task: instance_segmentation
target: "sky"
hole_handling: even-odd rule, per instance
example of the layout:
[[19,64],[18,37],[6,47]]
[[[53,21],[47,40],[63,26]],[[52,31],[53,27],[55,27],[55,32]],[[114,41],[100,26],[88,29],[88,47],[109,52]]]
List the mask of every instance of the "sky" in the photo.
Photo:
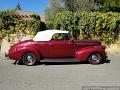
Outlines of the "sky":
[[20,3],[20,5],[23,11],[32,12],[40,14],[44,14],[44,11],[48,5],[48,0],[0,0],[0,11],[4,10],[13,9],[15,8],[18,3]]

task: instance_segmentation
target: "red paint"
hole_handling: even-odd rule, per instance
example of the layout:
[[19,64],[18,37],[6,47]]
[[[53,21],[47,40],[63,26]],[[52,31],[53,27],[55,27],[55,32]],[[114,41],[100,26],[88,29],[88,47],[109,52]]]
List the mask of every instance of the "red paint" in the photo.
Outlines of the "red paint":
[[104,57],[106,57],[106,54],[104,48],[101,44],[102,43],[96,40],[58,40],[42,41],[37,41],[30,40],[22,42],[21,42],[12,46],[10,50],[9,51],[8,55],[10,59],[16,60],[20,60],[25,53],[30,52],[34,53],[36,56],[38,61],[39,59],[40,61],[41,57],[46,58],[76,58],[80,61],[87,61],[87,57],[88,58],[90,54],[97,52],[98,52]]

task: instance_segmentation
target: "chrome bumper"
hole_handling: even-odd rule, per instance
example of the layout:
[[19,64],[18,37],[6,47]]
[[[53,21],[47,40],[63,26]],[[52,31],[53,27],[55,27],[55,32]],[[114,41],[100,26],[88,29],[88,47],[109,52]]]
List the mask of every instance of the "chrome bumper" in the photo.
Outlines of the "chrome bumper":
[[8,55],[5,51],[5,57],[8,57]]

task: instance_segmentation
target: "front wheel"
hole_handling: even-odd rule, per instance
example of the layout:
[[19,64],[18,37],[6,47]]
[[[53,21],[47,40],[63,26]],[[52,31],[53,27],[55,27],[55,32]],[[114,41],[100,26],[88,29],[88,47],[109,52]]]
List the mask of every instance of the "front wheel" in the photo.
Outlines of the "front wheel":
[[94,53],[90,55],[88,59],[89,63],[94,64],[100,64],[102,60],[102,55],[98,53]]
[[37,62],[35,54],[31,53],[25,53],[23,56],[22,60],[23,64],[28,65],[26,66],[31,66],[35,64]]

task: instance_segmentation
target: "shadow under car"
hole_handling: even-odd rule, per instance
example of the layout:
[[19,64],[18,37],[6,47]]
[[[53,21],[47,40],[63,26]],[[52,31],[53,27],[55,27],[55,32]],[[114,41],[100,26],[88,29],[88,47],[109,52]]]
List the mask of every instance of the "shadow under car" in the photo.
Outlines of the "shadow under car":
[[[36,63],[35,66],[38,65],[72,65],[85,64],[90,64],[88,61],[80,62],[75,59],[71,58],[73,59],[70,58],[68,59],[44,59],[39,62]],[[110,63],[111,60],[104,60],[99,64]],[[22,63],[18,63],[20,65],[24,65]],[[15,64],[17,63],[12,63]],[[97,65],[98,65],[98,64],[97,63]]]

